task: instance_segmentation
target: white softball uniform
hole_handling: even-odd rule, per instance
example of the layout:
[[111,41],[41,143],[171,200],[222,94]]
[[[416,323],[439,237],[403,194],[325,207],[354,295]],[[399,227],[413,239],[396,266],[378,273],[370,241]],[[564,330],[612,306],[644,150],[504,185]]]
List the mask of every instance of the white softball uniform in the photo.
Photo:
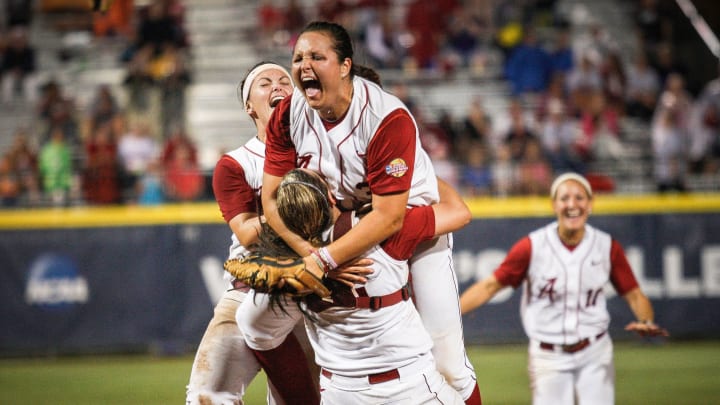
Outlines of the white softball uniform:
[[[186,395],[186,404],[195,405],[210,403],[218,405],[242,404],[242,398],[246,389],[262,368],[247,345],[242,334],[235,321],[238,310],[247,299],[247,288],[236,290],[232,283],[233,278],[227,271],[222,276],[227,282],[227,288],[214,308],[214,314],[198,347],[192,368]],[[244,145],[228,153],[221,159],[216,170],[225,174],[232,171],[236,176],[220,176],[215,180],[220,182],[218,189],[234,187],[233,192],[244,196],[243,203],[238,203],[233,195],[232,200],[224,201],[222,196],[218,194],[218,202],[227,221],[241,212],[257,211],[261,186],[265,145],[255,137]],[[236,236],[232,233],[229,258],[239,257],[249,252],[239,242]],[[283,403],[273,386],[268,382],[268,404],[279,404]]]
[[[323,368],[320,382],[323,404],[368,404],[372,403],[423,404],[462,404],[463,400],[458,392],[450,386],[438,371],[431,350],[433,344],[408,293],[402,294],[407,288],[409,272],[408,262],[403,258],[411,255],[418,241],[432,236],[434,232],[434,217],[431,207],[422,207],[407,213],[403,230],[379,246],[372,247],[364,256],[374,260],[373,272],[365,285],[356,285],[354,291],[345,290],[345,294],[332,295],[335,302],[357,301],[358,307],[331,306],[323,310],[323,302],[318,309],[309,302],[303,304],[307,311],[306,324],[308,335],[316,354],[316,363]],[[363,304],[352,295],[371,297]],[[350,221],[357,223],[358,219],[353,217]]]
[[[342,208],[355,209],[371,201],[372,193],[379,194],[409,190],[409,206],[429,205],[438,200],[437,181],[431,161],[420,145],[417,127],[410,113],[398,98],[384,91],[378,85],[359,77],[355,77],[353,98],[346,115],[340,120],[330,126],[308,105],[300,90],[296,88],[292,96],[287,98],[276,108],[268,128],[268,157],[264,172],[280,176],[295,166],[316,170],[326,177]],[[459,308],[458,289],[452,265],[452,236],[448,235],[425,244],[411,261],[412,280],[416,303],[424,324],[434,341],[433,351],[439,369],[464,398],[468,398],[477,386],[474,370],[465,352],[462,330],[462,321]],[[400,112],[404,112],[410,117],[415,140],[398,139],[379,129]],[[402,150],[387,146],[408,141],[408,147]],[[289,168],[285,162],[289,159],[295,160]],[[290,122],[278,124],[284,118]],[[381,131],[385,138],[377,139]]]
[[607,330],[610,320],[604,292],[605,285],[610,281],[621,296],[638,286],[621,246],[608,234],[586,224],[583,240],[572,249],[563,244],[557,232],[558,224],[554,222],[534,231],[514,245],[504,261],[494,274],[502,285],[524,286],[520,309],[524,329],[529,339],[529,371],[534,405],[559,404],[574,404],[576,397],[580,404],[614,404],[614,382],[613,345]]

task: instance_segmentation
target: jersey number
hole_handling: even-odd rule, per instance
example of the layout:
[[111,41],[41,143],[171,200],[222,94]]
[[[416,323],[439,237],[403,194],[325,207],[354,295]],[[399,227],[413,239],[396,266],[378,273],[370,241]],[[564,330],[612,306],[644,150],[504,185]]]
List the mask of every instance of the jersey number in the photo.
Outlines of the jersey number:
[[587,291],[586,303],[586,307],[590,307],[596,305],[599,294],[602,292],[602,288],[598,288],[600,289],[594,290],[591,289]]

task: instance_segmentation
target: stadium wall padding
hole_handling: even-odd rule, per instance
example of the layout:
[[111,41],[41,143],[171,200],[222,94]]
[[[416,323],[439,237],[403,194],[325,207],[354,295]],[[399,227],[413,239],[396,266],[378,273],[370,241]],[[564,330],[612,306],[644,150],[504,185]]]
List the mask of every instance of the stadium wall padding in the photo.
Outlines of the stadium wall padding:
[[[0,355],[150,351],[165,353],[183,353],[195,349],[212,314],[213,305],[227,285],[222,280],[222,263],[226,258],[231,236],[214,203],[147,207],[72,208],[49,210],[13,210],[0,213]],[[720,338],[720,197],[691,199],[679,204],[678,200],[638,199],[623,203],[609,197],[597,201],[591,224],[608,232],[623,244],[639,282],[654,304],[657,322],[668,328],[674,338]],[[475,217],[469,225],[454,234],[455,268],[461,292],[477,279],[490,273],[517,239],[552,220],[548,201],[543,199],[468,200]],[[464,332],[468,344],[525,342],[518,310],[519,291],[507,289],[485,306],[464,317]],[[610,332],[616,340],[635,337],[622,329],[633,318],[627,304],[608,287],[611,322]]]

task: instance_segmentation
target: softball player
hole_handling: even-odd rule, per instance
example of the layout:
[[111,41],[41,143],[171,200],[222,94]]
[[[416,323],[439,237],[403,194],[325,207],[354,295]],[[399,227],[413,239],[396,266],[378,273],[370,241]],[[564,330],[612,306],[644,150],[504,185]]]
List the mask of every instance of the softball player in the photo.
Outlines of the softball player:
[[[279,104],[268,125],[267,152],[262,198],[268,223],[298,252],[303,255],[308,268],[321,271],[310,253],[310,244],[287,230],[277,215],[276,192],[283,175],[297,166],[315,170],[327,178],[342,210],[350,210],[372,201],[372,210],[348,234],[321,250],[325,259],[333,268],[360,255],[401,229],[406,206],[427,205],[438,201],[436,177],[430,160],[420,146],[416,123],[407,109],[399,99],[383,91],[379,85],[360,77],[369,70],[352,62],[352,44],[346,29],[334,23],[316,22],[308,25],[296,41],[293,57],[293,78],[298,85],[292,95]],[[481,403],[474,370],[465,352],[456,280],[452,265],[452,235],[447,234],[424,243],[411,260],[412,281],[417,308],[425,326],[434,341],[433,350],[439,370],[469,404]]]
[[[409,209],[406,214],[403,229],[378,246],[371,248],[365,255],[374,261],[374,272],[367,277],[367,283],[355,285],[352,289],[340,284],[333,288],[332,301],[308,298],[302,303],[306,318],[305,324],[316,355],[316,361],[322,368],[320,384],[322,401],[327,404],[374,404],[378,403],[417,404],[463,404],[462,398],[445,380],[437,370],[431,350],[432,342],[411,300],[408,285],[409,270],[406,259],[411,256],[418,242],[432,238],[437,234],[459,229],[470,221],[470,213],[459,195],[442,182],[443,203]],[[335,199],[329,198],[328,186],[317,173],[303,169],[296,169],[285,175],[278,191],[278,208],[280,216],[292,231],[320,246],[323,240],[340,237],[359,221],[354,212],[333,211]],[[255,325],[265,322],[263,318],[253,320]],[[307,218],[321,218],[317,221],[308,221]],[[330,227],[324,238],[322,232]]]
[[[228,283],[228,288],[215,307],[213,316],[199,345],[193,365],[187,390],[186,404],[240,404],[246,388],[260,370],[262,364],[271,383],[268,392],[268,403],[318,404],[319,400],[315,375],[302,360],[306,357],[297,339],[307,340],[301,322],[299,334],[288,334],[287,338],[277,344],[274,351],[259,355],[248,347],[235,321],[238,309],[247,298],[247,287],[232,280],[232,276],[225,272],[224,276]],[[264,141],[266,123],[277,102],[291,93],[293,87],[289,74],[284,68],[274,63],[262,62],[250,71],[238,90],[246,111],[254,121],[257,128],[257,135],[242,146],[222,156],[216,166],[213,178],[213,189],[222,214],[233,232],[229,255],[232,259],[248,252],[245,247],[257,241],[257,237],[260,227],[258,207],[265,153]],[[297,361],[277,359],[286,356]],[[263,313],[270,312],[264,306]]]
[[524,329],[529,339],[529,371],[534,405],[576,403],[605,405],[614,403],[614,371],[612,342],[607,330],[610,320],[603,288],[609,280],[620,296],[626,300],[638,321],[627,324],[626,329],[645,335],[668,335],[654,323],[654,311],[649,300],[641,290],[632,272],[621,245],[608,234],[587,224],[587,220],[592,208],[592,188],[585,178],[575,173],[566,173],[556,178],[551,187],[551,197],[556,221],[530,233],[511,248],[502,264],[491,275],[468,288],[460,298],[462,312],[466,313],[484,304],[505,286],[517,287],[524,282],[524,287],[520,310]]

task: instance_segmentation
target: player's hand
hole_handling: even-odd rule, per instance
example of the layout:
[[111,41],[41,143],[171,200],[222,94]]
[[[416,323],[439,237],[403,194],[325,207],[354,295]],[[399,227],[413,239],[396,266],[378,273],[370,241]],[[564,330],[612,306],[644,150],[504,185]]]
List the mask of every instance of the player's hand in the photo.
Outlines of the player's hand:
[[367,276],[373,273],[373,269],[369,267],[374,263],[371,259],[363,258],[359,258],[343,265],[332,271],[328,272],[327,276],[352,288],[355,284],[365,284],[367,281]]
[[642,322],[637,321],[629,323],[627,326],[626,324],[625,330],[635,332],[644,337],[648,337],[661,336],[665,337],[669,336],[669,332],[665,329],[660,327],[653,322]]

